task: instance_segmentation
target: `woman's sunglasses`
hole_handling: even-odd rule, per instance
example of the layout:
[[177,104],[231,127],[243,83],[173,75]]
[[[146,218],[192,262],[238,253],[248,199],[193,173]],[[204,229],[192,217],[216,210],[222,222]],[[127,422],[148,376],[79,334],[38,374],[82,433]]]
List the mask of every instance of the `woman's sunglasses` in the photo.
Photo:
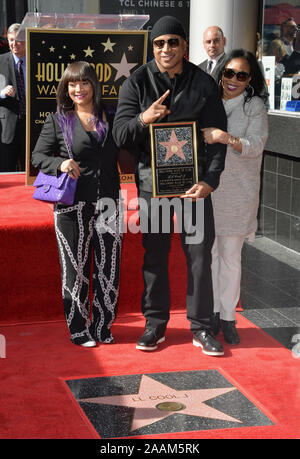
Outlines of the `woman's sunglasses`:
[[230,79],[231,79],[235,76],[236,76],[237,80],[241,82],[245,82],[248,78],[251,75],[246,72],[242,71],[238,72],[236,72],[232,69],[228,68],[223,70],[223,74],[225,78]]
[[155,46],[159,49],[163,49],[164,45],[165,47],[166,42],[170,48],[175,48],[179,46],[179,39],[177,38],[171,38],[167,40],[157,40],[153,42]]

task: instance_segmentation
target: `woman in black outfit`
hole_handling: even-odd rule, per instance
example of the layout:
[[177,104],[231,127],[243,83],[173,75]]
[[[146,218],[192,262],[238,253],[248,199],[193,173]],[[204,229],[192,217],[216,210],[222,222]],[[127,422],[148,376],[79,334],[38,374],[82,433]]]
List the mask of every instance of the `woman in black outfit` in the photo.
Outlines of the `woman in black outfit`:
[[[54,209],[55,228],[60,258],[64,311],[72,342],[85,347],[94,347],[99,342],[111,343],[113,339],[110,329],[115,318],[119,287],[119,272],[122,238],[120,230],[121,217],[119,195],[120,186],[117,165],[117,156],[118,150],[112,138],[113,115],[100,104],[100,86],[94,68],[86,62],[74,62],[67,67],[58,86],[57,93],[57,113],[49,115],[44,125],[32,155],[32,164],[46,174],[59,176],[61,172],[66,172],[72,177],[78,180],[74,204],[70,206],[55,204]],[[89,284],[92,262],[93,292],[92,308],[90,308],[90,289]],[[67,142],[71,147],[73,159],[68,158]]]

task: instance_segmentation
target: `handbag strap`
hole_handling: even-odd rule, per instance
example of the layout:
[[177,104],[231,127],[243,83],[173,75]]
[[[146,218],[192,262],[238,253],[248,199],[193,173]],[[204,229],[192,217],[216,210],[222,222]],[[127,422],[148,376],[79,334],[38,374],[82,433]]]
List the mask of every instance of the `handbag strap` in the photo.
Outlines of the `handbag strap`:
[[73,159],[73,156],[70,143],[67,136],[63,125],[57,113],[56,112],[56,117],[59,125],[61,129],[64,139],[65,143],[70,159]]
[[67,141],[66,137],[65,136],[63,132],[64,139],[66,146],[70,159],[73,159],[73,156],[70,145],[69,144]]

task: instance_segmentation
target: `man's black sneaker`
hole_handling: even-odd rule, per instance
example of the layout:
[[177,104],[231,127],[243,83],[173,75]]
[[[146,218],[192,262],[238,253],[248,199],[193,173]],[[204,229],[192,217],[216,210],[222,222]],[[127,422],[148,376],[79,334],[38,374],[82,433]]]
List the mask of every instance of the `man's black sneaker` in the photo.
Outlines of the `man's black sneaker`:
[[150,328],[146,329],[143,335],[138,340],[136,345],[136,349],[148,351],[152,351],[156,349],[157,348],[157,344],[161,343],[165,341],[165,336],[163,335],[157,335],[156,331],[153,329],[148,329]]
[[210,331],[206,330],[202,330],[195,333],[193,339],[193,345],[197,347],[201,347],[204,354],[214,356],[219,356],[224,355],[224,350],[222,344],[218,342],[214,336]]

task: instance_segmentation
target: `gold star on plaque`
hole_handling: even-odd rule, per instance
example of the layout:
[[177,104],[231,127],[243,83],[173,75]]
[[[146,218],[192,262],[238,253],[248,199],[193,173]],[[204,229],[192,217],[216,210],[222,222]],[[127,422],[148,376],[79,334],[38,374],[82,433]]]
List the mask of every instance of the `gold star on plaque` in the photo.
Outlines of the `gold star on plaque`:
[[54,52],[55,50],[55,49],[52,45],[49,49],[50,52]]
[[83,50],[85,53],[85,57],[93,57],[93,52],[96,50],[92,50],[89,45],[88,48]]
[[70,57],[71,60],[75,60],[76,56],[75,54],[71,54]]

